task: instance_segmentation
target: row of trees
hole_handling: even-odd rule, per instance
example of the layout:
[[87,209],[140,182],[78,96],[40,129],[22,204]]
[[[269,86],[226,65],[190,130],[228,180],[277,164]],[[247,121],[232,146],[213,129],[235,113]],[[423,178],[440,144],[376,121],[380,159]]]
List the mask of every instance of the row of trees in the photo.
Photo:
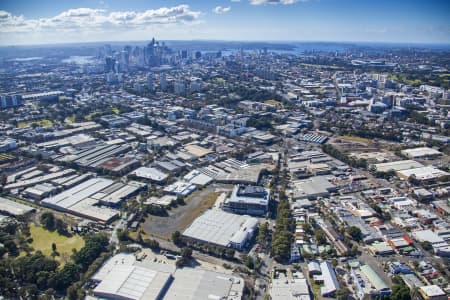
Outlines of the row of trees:
[[280,192],[275,228],[272,239],[272,250],[271,252],[275,260],[279,262],[285,262],[289,260],[291,247],[294,239],[292,232],[295,226],[295,222],[292,217],[290,208],[289,203],[284,194],[284,192]]
[[260,224],[257,237],[256,238],[257,243],[258,243],[263,251],[266,251],[268,248],[269,247],[271,238],[270,233],[268,221]]
[[360,168],[367,168],[367,161],[364,159],[356,159],[347,155],[346,155],[337,149],[337,148],[330,144],[323,144],[322,146],[322,150],[326,153],[335,158],[344,162],[353,167]]

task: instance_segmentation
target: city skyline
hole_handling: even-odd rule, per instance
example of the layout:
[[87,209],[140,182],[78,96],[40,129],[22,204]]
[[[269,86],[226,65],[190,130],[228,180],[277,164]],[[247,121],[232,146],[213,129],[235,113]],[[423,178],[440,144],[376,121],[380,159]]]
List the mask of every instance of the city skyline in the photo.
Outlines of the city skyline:
[[343,1],[327,0],[233,0],[216,1],[111,1],[60,1],[56,2],[50,1],[3,1],[0,5],[0,45],[20,45],[86,42],[147,40],[152,36],[166,40],[185,40],[312,41],[349,42],[427,43],[450,44],[450,2],[446,1],[378,1],[374,2],[347,0]]

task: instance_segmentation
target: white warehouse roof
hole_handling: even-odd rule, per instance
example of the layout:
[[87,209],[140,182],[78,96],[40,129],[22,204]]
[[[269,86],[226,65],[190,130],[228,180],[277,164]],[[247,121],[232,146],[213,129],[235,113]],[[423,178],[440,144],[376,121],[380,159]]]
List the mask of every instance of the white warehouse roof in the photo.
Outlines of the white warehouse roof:
[[[183,233],[184,236],[210,243],[227,247],[230,246],[230,242],[236,243],[239,242],[244,242],[248,235],[241,233],[245,227],[247,232],[249,232],[255,228],[248,228],[248,226],[257,226],[258,222],[256,218],[243,215],[237,215],[223,211],[219,209],[212,209],[208,210],[194,221]],[[237,241],[239,237],[241,241]]]

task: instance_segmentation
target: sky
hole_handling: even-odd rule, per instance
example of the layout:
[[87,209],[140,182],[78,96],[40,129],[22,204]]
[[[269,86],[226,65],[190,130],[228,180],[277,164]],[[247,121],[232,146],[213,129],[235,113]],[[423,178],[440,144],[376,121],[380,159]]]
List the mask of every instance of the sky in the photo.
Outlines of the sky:
[[351,42],[429,43],[450,44],[450,0],[176,0],[37,0],[0,0],[0,45],[45,44],[79,42],[148,40],[154,37],[159,40],[227,40],[250,41],[326,41]]

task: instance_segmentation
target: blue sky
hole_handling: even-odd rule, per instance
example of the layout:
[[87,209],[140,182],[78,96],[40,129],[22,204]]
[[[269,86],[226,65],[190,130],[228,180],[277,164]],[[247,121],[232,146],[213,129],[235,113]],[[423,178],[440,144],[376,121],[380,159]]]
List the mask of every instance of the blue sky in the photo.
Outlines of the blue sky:
[[34,44],[126,40],[147,40],[154,36],[161,40],[180,39],[243,40],[298,41],[358,41],[381,42],[432,43],[450,43],[450,0],[442,0],[316,0],[189,0],[181,1],[167,0],[163,1],[141,0],[99,0],[95,1],[81,0],[74,1],[64,0],[1,0],[0,5],[0,44]]

